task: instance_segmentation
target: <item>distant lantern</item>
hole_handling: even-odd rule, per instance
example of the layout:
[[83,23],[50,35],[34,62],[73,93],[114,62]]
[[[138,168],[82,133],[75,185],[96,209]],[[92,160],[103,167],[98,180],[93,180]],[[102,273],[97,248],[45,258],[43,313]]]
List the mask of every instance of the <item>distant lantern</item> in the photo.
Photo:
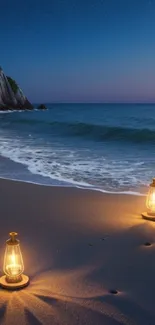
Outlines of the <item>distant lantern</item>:
[[11,232],[10,235],[9,233],[10,237],[6,242],[6,246],[4,258],[3,269],[5,275],[0,278],[0,284],[3,288],[10,289],[19,289],[24,287],[28,285],[29,281],[29,277],[23,274],[24,270],[24,265],[20,247],[19,240],[16,238],[17,234],[16,232]]
[[146,202],[147,212],[142,213],[142,216],[146,219],[154,220],[155,222],[155,178],[153,178],[152,183],[151,182],[150,187],[147,195]]

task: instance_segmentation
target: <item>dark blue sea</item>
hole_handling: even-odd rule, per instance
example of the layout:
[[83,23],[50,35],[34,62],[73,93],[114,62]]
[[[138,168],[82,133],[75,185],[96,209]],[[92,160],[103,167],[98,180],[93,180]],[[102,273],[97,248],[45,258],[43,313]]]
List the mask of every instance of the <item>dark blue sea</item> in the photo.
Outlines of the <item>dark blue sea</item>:
[[56,185],[86,187],[101,190],[107,192],[144,193],[148,184],[155,175],[155,105],[113,104],[47,104],[47,111],[40,111],[36,110],[32,111],[0,113],[0,178],[6,178],[20,180],[48,185]]

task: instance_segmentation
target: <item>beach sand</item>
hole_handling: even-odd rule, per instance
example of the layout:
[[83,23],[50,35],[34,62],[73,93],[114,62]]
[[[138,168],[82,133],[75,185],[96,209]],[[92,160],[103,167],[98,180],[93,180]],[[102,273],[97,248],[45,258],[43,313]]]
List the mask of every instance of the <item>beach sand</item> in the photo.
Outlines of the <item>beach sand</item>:
[[[2,275],[3,258],[6,240],[10,231],[18,231],[25,267],[25,274],[30,276],[30,286],[20,291],[10,292],[0,289],[0,324],[21,325],[37,325],[41,324],[50,325],[82,325],[86,324],[95,325],[116,325],[121,324],[130,325],[155,325],[155,311],[154,307],[155,295],[155,223],[141,219],[141,213],[145,208],[145,197],[122,195],[112,195],[90,190],[63,187],[49,187],[0,179],[0,266]],[[146,247],[146,241],[152,244]]]

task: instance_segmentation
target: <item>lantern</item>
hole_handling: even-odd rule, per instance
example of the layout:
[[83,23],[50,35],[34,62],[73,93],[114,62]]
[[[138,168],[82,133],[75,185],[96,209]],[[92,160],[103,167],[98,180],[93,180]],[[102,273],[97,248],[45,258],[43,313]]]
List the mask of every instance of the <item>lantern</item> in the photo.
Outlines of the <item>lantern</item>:
[[16,238],[17,234],[16,232],[11,232],[10,235],[9,233],[10,237],[6,242],[6,246],[4,258],[3,269],[5,275],[0,278],[0,285],[4,288],[11,289],[15,289],[22,288],[28,285],[29,281],[29,277],[23,274],[24,269],[24,265],[22,256],[20,248],[19,240]]
[[147,212],[142,213],[142,216],[146,219],[155,220],[155,178],[153,178],[151,185],[150,183],[150,188],[148,193],[147,196],[146,202]]

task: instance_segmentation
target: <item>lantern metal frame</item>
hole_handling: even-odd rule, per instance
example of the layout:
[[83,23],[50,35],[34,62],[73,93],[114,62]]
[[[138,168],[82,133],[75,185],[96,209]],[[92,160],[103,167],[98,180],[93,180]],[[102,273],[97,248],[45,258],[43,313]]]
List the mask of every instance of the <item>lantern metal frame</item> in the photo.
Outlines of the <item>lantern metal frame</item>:
[[[6,274],[1,277],[0,278],[0,285],[3,289],[12,290],[16,290],[21,289],[25,287],[29,284],[29,277],[26,275],[22,273],[18,275],[8,276],[10,275]],[[17,244],[19,247],[19,241],[20,240],[16,239],[17,234],[16,232],[12,232],[8,235],[10,235],[10,238],[6,241],[6,245],[10,245],[15,247]],[[20,253],[21,255],[21,250]],[[22,259],[22,254],[21,257]],[[23,268],[24,270],[24,265]],[[5,271],[4,272],[5,274]]]

